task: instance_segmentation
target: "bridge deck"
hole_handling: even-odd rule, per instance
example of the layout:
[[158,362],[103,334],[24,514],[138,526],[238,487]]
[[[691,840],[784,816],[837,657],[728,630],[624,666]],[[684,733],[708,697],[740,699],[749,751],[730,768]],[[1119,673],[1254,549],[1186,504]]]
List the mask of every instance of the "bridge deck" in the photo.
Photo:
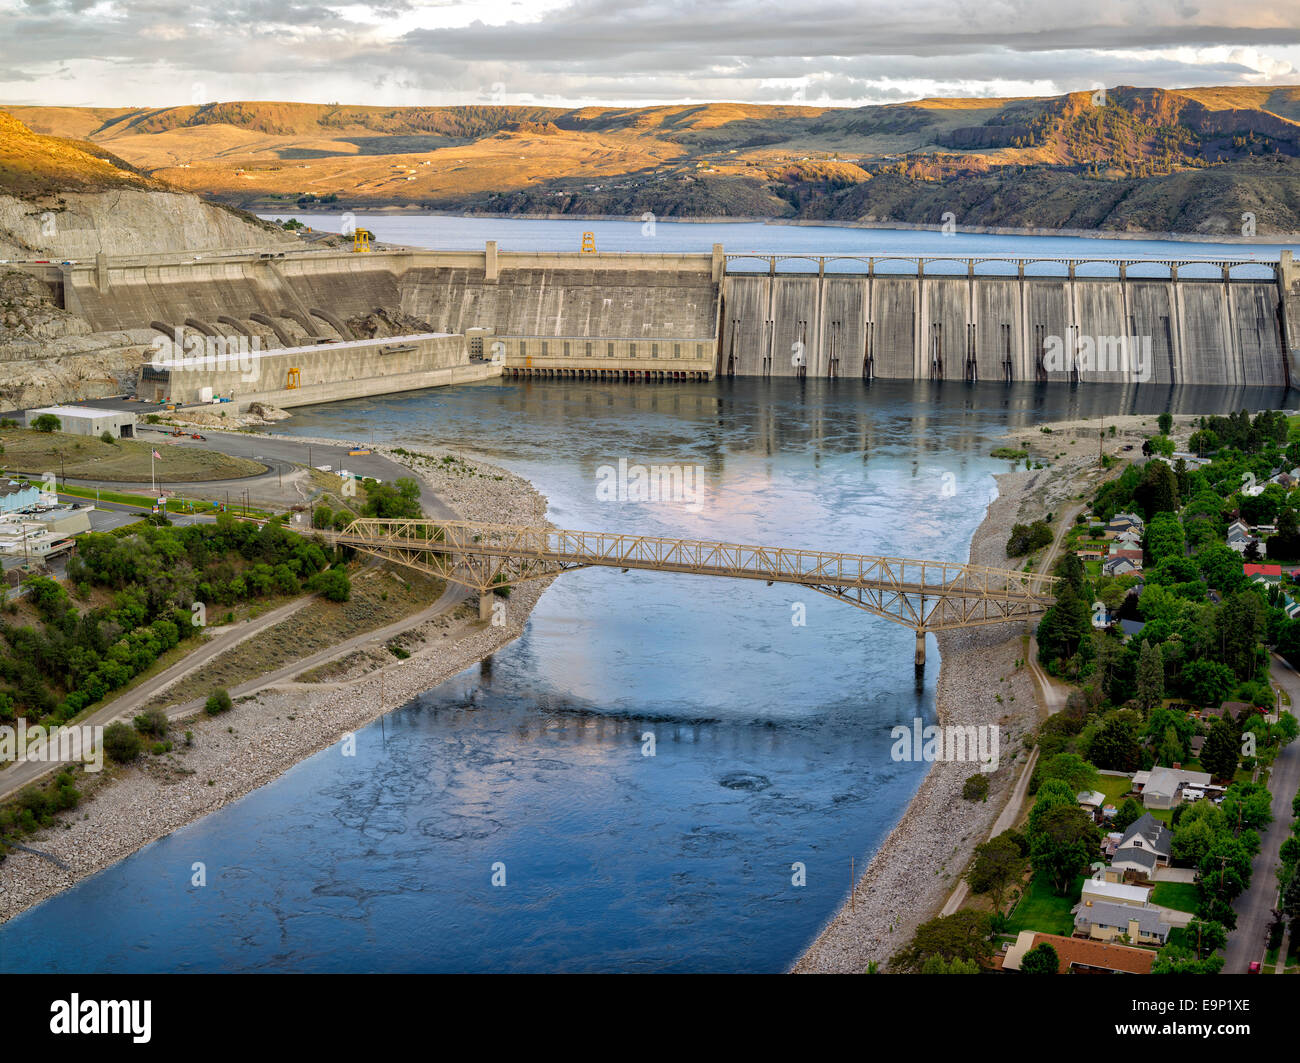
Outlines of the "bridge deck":
[[465,522],[361,518],[333,538],[338,543],[459,582],[481,592],[575,568],[598,566],[746,579],[804,586],[922,631],[999,622],[1041,614],[1051,603],[1054,578],[1026,572],[959,563],[644,535]]

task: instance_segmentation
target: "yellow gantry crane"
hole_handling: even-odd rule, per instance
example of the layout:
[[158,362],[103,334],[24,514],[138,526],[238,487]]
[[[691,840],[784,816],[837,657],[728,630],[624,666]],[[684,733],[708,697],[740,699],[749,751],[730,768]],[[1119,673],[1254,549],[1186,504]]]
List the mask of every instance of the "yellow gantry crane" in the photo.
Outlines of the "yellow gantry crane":
[[594,232],[584,232],[582,236],[581,253],[596,253],[596,246]]
[[359,227],[354,229],[354,245],[353,249],[354,253],[371,252],[371,241],[373,238],[373,233],[368,230]]
[[296,367],[288,368],[286,386],[286,390],[297,389],[301,387],[300,368]]

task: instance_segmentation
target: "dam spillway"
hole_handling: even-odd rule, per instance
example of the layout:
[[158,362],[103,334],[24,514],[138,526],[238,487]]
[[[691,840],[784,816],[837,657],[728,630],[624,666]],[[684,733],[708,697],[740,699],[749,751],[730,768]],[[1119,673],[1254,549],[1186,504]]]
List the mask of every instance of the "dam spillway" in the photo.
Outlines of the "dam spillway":
[[507,374],[650,380],[745,376],[1290,386],[1300,339],[1300,273],[1286,250],[1277,262],[1024,259],[998,257],[962,259],[728,254],[717,244],[709,254],[502,252],[490,241],[482,251],[396,249],[357,253],[340,250],[214,252],[196,255],[147,255],[58,264],[22,264],[51,283],[66,309],[85,318],[95,331],[153,328],[166,334],[259,336],[269,348],[355,340],[344,321],[387,310],[419,319],[438,332],[466,336],[469,357],[493,361]]

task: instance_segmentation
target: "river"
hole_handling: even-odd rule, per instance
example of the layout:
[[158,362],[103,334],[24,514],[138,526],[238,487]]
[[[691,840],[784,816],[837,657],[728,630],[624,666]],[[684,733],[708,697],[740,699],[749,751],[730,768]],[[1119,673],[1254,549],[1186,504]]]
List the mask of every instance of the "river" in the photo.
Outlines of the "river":
[[[523,636],[504,650],[362,731],[352,760],[327,749],[251,795],[144,849],[0,927],[0,969],[31,971],[780,971],[789,965],[846,894],[851,870],[882,841],[920,782],[920,766],[890,760],[890,727],[933,716],[937,653],[919,680],[911,666],[912,632],[807,591],[721,579],[598,569],[563,574],[543,596]],[[993,490],[990,439],[1009,425],[1101,413],[1278,405],[1281,394],[881,382],[740,380],[654,386],[509,381],[304,408],[278,432],[402,443],[414,449],[453,446],[529,477],[548,498],[556,524],[961,560]],[[700,468],[700,494],[674,503],[598,500],[601,468],[623,460]],[[189,885],[194,860],[208,866],[206,887]],[[792,885],[796,862],[806,867],[806,885]]]

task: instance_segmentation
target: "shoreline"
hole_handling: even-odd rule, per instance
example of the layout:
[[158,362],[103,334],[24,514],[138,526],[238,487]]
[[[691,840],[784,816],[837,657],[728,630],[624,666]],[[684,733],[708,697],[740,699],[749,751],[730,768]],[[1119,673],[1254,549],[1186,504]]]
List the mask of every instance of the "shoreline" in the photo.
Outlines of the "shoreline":
[[[108,767],[82,805],[29,840],[28,849],[13,849],[0,865],[0,924],[142,849],[284,775],[289,769],[502,649],[520,635],[550,579],[518,584],[506,600],[504,627],[456,615],[464,602],[452,603],[444,613],[412,625],[400,638],[410,655],[401,661],[387,653],[386,644],[330,658],[341,671],[339,679],[306,683],[300,674],[237,699],[233,709],[217,717],[195,715],[176,728],[174,751],[158,758],[145,754],[131,765]],[[414,462],[385,445],[374,450],[407,467],[465,519],[530,524],[545,523],[547,501],[528,481],[502,468],[461,456],[461,463],[477,475]],[[187,727],[195,734],[193,746],[184,746],[181,734]]]
[[[1226,233],[1222,234],[1092,229],[956,225],[953,230],[955,234],[1024,237],[1064,237],[1103,240],[1117,240],[1282,246],[1300,240],[1300,232],[1266,233],[1250,237]],[[596,222],[622,222],[641,226],[642,218],[636,215],[466,212],[391,204],[379,207],[353,206],[331,210],[320,207],[298,213],[325,216],[348,213],[395,217],[439,217],[459,219]],[[933,224],[724,215],[720,216],[662,217],[655,219],[659,223],[713,225],[748,224],[818,228],[836,228],[910,232],[943,232],[942,226]],[[239,207],[263,220],[270,220],[269,212],[257,207]],[[291,212],[277,213],[277,217],[287,218],[296,216]]]
[[[973,772],[970,763],[934,762],[889,834],[870,857],[852,890],[789,968],[789,973],[863,973],[873,961],[884,971],[891,956],[908,943],[919,924],[937,916],[963,876],[976,845],[984,842],[1011,798],[1031,751],[1026,745],[1043,717],[1032,672],[1024,663],[1031,624],[1016,622],[935,633],[941,655],[935,698],[936,721],[943,726],[999,726],[1000,768],[990,774],[988,799],[974,803],[961,797],[963,782]],[[1012,522],[1039,519],[1045,511],[1060,512],[1079,489],[1079,480],[1092,463],[1091,456],[1074,455],[1059,464],[1032,471],[1020,470],[994,475],[998,491],[971,539],[968,562],[996,567],[1012,567],[1005,555],[1005,540]]]

